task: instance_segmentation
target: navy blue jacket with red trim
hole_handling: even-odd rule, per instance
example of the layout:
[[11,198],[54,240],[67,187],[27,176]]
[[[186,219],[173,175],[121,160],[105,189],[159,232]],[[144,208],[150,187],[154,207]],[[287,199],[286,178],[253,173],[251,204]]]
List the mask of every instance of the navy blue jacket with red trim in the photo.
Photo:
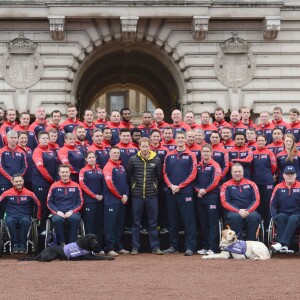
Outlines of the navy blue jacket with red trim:
[[107,127],[109,127],[111,129],[112,133],[111,145],[113,146],[120,142],[120,141],[119,135],[120,123],[114,123],[110,121],[109,123],[108,121]]
[[17,146],[21,153],[23,151],[25,155],[27,164],[27,167],[25,172],[24,177],[23,176],[25,182],[31,182],[32,176],[32,170],[33,162],[32,157],[33,153],[31,149],[30,148],[26,146],[25,149],[18,145]]
[[213,153],[212,157],[214,161],[218,163],[222,171],[221,174],[221,179],[225,178],[226,175],[229,169],[229,157],[228,150],[227,150],[224,148],[222,143],[218,143],[220,144],[212,144]]
[[[34,193],[25,188],[19,191],[13,187],[3,193],[0,198],[0,205],[4,206],[5,211],[8,216],[32,216],[38,219],[41,219],[41,205]],[[33,216],[33,208],[35,208],[35,216]]]
[[187,148],[179,154],[177,150],[170,151],[166,156],[163,168],[163,173],[165,182],[169,188],[171,184],[179,186],[180,192],[185,193],[193,193],[193,182],[196,177],[197,173],[197,162],[196,155]]
[[279,213],[283,213],[289,215],[300,214],[300,182],[296,181],[290,188],[288,188],[285,182],[279,183],[281,184],[276,185],[273,191],[270,204],[271,216],[274,217]]
[[161,142],[164,147],[168,148],[169,151],[172,151],[176,149],[177,147],[177,145],[174,139],[173,139],[169,141],[167,141],[163,138],[162,137],[162,142]]
[[129,195],[129,186],[126,172],[124,166],[121,165],[120,161],[115,162],[110,159],[106,165],[103,170],[104,178],[104,204],[105,206],[117,204],[122,204],[121,200],[123,197],[123,195]]
[[58,151],[58,157],[62,164],[66,164],[70,166],[72,175],[73,174],[78,174],[80,170],[84,167],[85,161],[84,154],[83,156],[82,152],[75,147],[70,145],[66,145]]
[[272,138],[273,140],[272,133],[272,132],[275,127],[273,123],[268,123],[266,124],[259,124],[256,129],[256,134],[259,135],[265,135],[267,139],[267,145],[272,143]]
[[271,150],[275,155],[275,156],[279,153],[284,150],[284,147],[283,140],[279,140],[281,141],[277,141],[272,143],[268,145],[267,144],[267,148]]
[[68,119],[63,122],[60,126],[60,128],[65,134],[68,133],[73,133],[74,129],[78,126],[80,125],[83,126],[83,123],[77,119],[76,118],[75,122],[71,119],[68,118]]
[[163,143],[159,143],[157,147],[156,147],[152,144],[151,143],[150,149],[156,153],[156,155],[160,158],[162,165],[163,165],[165,158],[165,157],[169,151],[168,148],[165,147],[161,144]]
[[221,198],[221,204],[227,211],[236,212],[238,213],[240,209],[247,209],[248,212],[252,212],[256,210],[260,203],[260,196],[258,188],[256,184],[252,181],[243,178],[240,182],[236,182],[236,181],[232,179],[226,182],[221,186],[221,190],[220,194]]
[[76,141],[75,148],[79,150],[83,155],[84,156],[85,156],[87,152],[89,147],[90,147],[90,145],[87,140],[85,140],[82,142],[81,142],[77,140]]
[[105,148],[103,144],[99,145],[94,143],[89,147],[88,151],[91,151],[95,153],[96,157],[96,162],[100,167],[103,170],[104,167],[108,161],[109,157],[109,151]]
[[300,180],[300,154],[299,150],[297,154],[293,157],[293,161],[287,161],[287,157],[288,155],[286,150],[284,150],[279,153],[278,153],[276,157],[277,161],[278,175],[278,182],[282,182],[283,180],[283,172],[286,166],[291,165],[295,167],[297,175],[297,180]]
[[20,132],[27,132],[28,134],[28,138],[27,147],[29,147],[33,152],[35,148],[36,148],[38,144],[36,136],[34,131],[30,131],[28,126],[25,127],[21,125],[16,125],[14,128],[15,131]]
[[97,129],[97,128],[94,122],[92,122],[91,126],[84,121],[83,124],[84,129],[85,127],[86,133],[86,139],[90,145],[93,143],[92,136],[94,130]]
[[65,213],[71,210],[74,213],[78,213],[82,207],[84,202],[81,190],[79,184],[71,180],[66,183],[60,180],[51,185],[48,195],[47,200],[47,206],[52,214],[56,214],[59,211]]
[[103,195],[103,181],[104,177],[101,169],[96,165],[95,169],[89,165],[87,165],[80,171],[79,176],[79,183],[83,193],[84,201],[86,203],[94,202],[98,202],[97,198],[96,200],[96,195]]
[[289,124],[290,126],[290,128],[286,130],[286,133],[289,133],[294,135],[296,142],[297,144],[300,140],[300,122],[299,120],[295,122]]
[[125,168],[127,170],[128,163],[130,158],[138,153],[138,148],[131,143],[125,144],[121,142],[120,142],[116,145],[120,150],[120,160],[122,164]]
[[102,130],[102,132],[104,128],[108,126],[108,122],[110,122],[106,119],[102,120],[104,119],[99,119],[95,121],[95,125],[97,128]]
[[64,138],[65,134],[64,130],[61,129],[59,124],[58,126],[54,125],[56,124],[50,123],[46,128],[47,133],[50,129],[55,129],[57,132],[58,133],[58,137],[56,143],[61,147],[63,147],[64,143]]
[[35,134],[37,138],[39,133],[40,132],[46,130],[46,128],[48,125],[48,124],[46,120],[42,123],[41,123],[36,120],[29,126],[29,131],[33,131]]

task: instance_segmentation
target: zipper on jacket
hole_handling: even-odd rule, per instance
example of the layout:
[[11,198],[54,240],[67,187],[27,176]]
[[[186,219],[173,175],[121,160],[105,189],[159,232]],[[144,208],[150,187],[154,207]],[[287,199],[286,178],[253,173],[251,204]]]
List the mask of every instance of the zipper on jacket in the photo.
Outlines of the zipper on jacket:
[[144,161],[144,176],[143,191],[143,198],[145,198],[146,183],[146,169],[147,163],[148,162]]

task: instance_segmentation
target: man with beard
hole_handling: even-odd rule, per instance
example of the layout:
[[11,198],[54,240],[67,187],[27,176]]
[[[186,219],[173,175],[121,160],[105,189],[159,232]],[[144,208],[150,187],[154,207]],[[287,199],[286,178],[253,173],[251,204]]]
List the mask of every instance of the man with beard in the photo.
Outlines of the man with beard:
[[86,136],[85,138],[91,146],[92,142],[92,136],[93,130],[95,130],[97,128],[93,120],[94,120],[94,115],[92,110],[90,109],[86,109],[84,113],[84,117],[83,126],[84,127],[86,132]]
[[134,128],[131,121],[131,110],[128,108],[122,108],[120,112],[121,120],[119,128],[125,128],[130,129]]
[[148,139],[151,134],[152,130],[157,129],[158,129],[155,124],[156,123],[152,122],[152,117],[150,112],[148,111],[144,111],[142,117],[142,123],[137,127],[141,130],[142,134],[142,137],[148,137]]
[[142,133],[140,129],[135,127],[134,128],[130,130],[131,138],[132,141],[131,141],[133,145],[137,148],[139,148],[139,141],[141,138],[142,137]]
[[75,131],[76,139],[76,143],[75,148],[77,148],[85,157],[85,155],[87,151],[90,146],[87,140],[86,139],[86,129],[84,128],[85,127],[80,125],[76,127]]
[[61,147],[64,145],[64,131],[60,129],[61,116],[62,116],[61,112],[59,110],[55,110],[51,112],[51,120],[52,122],[48,124],[46,130],[48,133],[50,129],[54,129],[56,130],[58,135],[56,143]]

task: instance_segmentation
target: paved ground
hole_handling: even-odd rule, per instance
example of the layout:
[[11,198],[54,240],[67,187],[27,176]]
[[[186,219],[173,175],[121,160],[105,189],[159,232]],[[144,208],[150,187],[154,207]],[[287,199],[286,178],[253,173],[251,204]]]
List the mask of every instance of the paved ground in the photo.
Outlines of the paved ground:
[[11,299],[83,299],[152,299],[242,299],[300,299],[299,279],[300,255],[278,255],[267,261],[233,260],[222,260],[206,261],[201,259],[199,255],[185,258],[182,254],[158,256],[150,254],[140,254],[136,256],[126,255],[118,258],[114,261],[81,262],[61,261],[55,261],[50,263],[30,262],[20,262],[14,259],[0,258],[1,279],[0,284],[0,297]]

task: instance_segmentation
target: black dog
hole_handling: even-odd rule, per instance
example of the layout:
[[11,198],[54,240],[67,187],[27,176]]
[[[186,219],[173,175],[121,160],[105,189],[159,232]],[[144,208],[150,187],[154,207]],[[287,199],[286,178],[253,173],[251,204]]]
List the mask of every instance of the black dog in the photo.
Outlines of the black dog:
[[63,246],[57,246],[49,247],[45,249],[35,257],[25,257],[19,258],[19,260],[26,261],[37,261],[48,262],[52,261],[56,259],[65,260],[112,260],[115,258],[108,256],[96,256],[93,252],[96,248],[98,244],[95,234],[88,234],[83,237],[78,239],[75,243],[71,243],[67,245]]

